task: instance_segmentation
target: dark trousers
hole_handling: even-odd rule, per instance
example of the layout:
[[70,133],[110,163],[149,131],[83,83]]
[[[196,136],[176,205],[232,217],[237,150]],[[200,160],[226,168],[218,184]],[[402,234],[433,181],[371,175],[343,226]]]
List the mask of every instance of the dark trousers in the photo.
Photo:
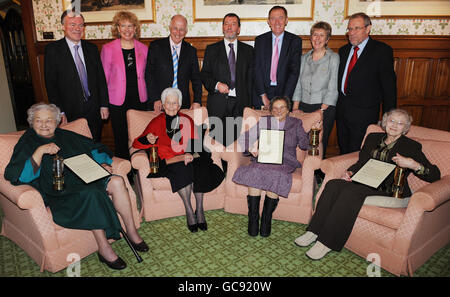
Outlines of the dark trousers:
[[343,248],[350,235],[359,212],[367,196],[376,195],[386,195],[381,192],[364,185],[346,181],[341,179],[336,179],[328,181],[320,197],[314,214],[306,230],[310,231],[318,235],[317,240],[332,250],[339,251]]
[[[239,136],[241,131],[242,121],[242,112],[239,107],[238,100],[236,97],[227,97],[223,100],[226,100],[225,109],[225,113],[219,117],[222,123],[222,137],[216,137],[214,138],[225,146],[227,146],[234,142]],[[208,111],[208,116],[218,116],[212,112]],[[227,124],[227,117],[230,118]],[[214,126],[210,128],[215,128]]]
[[[332,130],[335,118],[335,108],[334,106],[330,106],[324,111],[323,116],[323,134],[322,138],[323,148],[323,157],[325,158],[327,146],[328,144],[329,134],[330,136]],[[298,108],[304,112],[309,113],[316,111],[320,109],[322,104],[308,104],[301,102],[300,103]]]
[[[355,106],[353,103],[357,99],[350,96],[343,96],[339,96],[336,108],[336,123],[338,143],[340,150],[340,154],[345,154],[360,150],[367,128],[371,124],[377,124],[379,117],[379,107],[369,108],[363,108]],[[363,97],[358,99],[363,100]]]
[[[83,100],[83,115],[82,117],[86,118],[90,130],[93,138],[96,142],[100,142],[101,138],[102,126],[102,122],[100,112],[100,108],[97,103],[92,100],[85,101]],[[70,117],[70,111],[66,111],[66,115],[68,119],[68,121],[72,121],[77,119],[81,117],[75,118]]]
[[367,128],[369,124],[365,125],[354,124],[344,119],[336,120],[337,135],[338,139],[338,143],[341,155],[361,150],[361,145],[365,135]]
[[120,106],[110,104],[109,108],[112,128],[114,136],[115,150],[115,156],[125,159],[129,160],[130,158],[128,144],[128,129],[126,113],[129,109],[146,110],[146,103],[140,103],[139,99],[135,100],[127,100],[126,98],[124,104]]

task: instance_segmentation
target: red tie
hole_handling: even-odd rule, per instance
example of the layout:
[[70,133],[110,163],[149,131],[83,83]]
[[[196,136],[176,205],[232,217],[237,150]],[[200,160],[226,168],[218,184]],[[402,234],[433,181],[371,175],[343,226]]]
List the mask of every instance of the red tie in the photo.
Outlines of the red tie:
[[358,58],[357,51],[359,50],[358,46],[355,46],[354,48],[354,52],[349,64],[348,67],[347,73],[344,86],[344,92],[347,93],[347,84],[350,72],[351,72],[354,66],[355,65]]

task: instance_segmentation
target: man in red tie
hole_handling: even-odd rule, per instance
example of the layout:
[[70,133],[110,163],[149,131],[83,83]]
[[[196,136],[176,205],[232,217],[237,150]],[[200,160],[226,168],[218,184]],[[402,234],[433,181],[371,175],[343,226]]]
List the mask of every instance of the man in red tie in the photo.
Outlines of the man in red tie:
[[397,96],[396,77],[393,66],[393,49],[388,45],[370,38],[371,22],[370,18],[364,13],[357,13],[349,17],[347,32],[349,43],[339,49],[340,61],[338,81],[339,96],[336,108],[336,121],[338,141],[341,154],[359,151],[368,125],[378,123],[380,112],[380,106],[382,102],[383,113],[396,107]]

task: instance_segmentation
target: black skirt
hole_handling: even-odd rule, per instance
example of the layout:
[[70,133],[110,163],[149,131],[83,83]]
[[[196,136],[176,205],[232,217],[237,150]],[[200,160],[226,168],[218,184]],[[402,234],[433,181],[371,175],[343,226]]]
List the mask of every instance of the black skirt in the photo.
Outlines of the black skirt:
[[186,165],[182,162],[173,163],[168,165],[166,164],[165,160],[160,160],[158,173],[154,174],[150,173],[147,177],[150,178],[165,177],[169,179],[173,193],[177,192],[181,189],[193,183],[193,189],[194,193],[206,193],[212,191],[221,184],[225,176],[224,172],[220,167],[213,163],[210,153],[205,152],[201,152],[200,157],[196,158],[190,163]]

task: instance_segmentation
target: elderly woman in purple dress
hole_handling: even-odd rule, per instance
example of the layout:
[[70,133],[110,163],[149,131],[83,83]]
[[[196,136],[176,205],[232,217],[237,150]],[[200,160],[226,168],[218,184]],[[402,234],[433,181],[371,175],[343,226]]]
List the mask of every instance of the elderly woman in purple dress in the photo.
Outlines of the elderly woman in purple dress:
[[[288,116],[290,108],[290,101],[288,97],[275,97],[270,101],[269,110],[271,115],[260,118],[259,122],[248,131],[240,136],[238,140],[240,146],[247,152],[251,152],[251,164],[242,166],[237,169],[232,179],[235,183],[244,185],[248,187],[248,194],[247,199],[249,211],[248,214],[248,232],[250,236],[257,236],[259,232],[262,237],[268,237],[271,232],[271,226],[272,214],[275,210],[279,201],[279,197],[287,198],[292,185],[292,174],[296,168],[300,168],[301,165],[296,156],[296,150],[297,146],[304,151],[308,148],[309,140],[309,135],[305,132],[300,119]],[[266,164],[257,162],[258,150],[256,149],[261,129],[281,130],[285,130],[283,157],[282,164]],[[262,190],[266,191],[261,221],[261,226],[259,226],[259,209]],[[316,128],[321,128],[321,120],[312,125]]]

